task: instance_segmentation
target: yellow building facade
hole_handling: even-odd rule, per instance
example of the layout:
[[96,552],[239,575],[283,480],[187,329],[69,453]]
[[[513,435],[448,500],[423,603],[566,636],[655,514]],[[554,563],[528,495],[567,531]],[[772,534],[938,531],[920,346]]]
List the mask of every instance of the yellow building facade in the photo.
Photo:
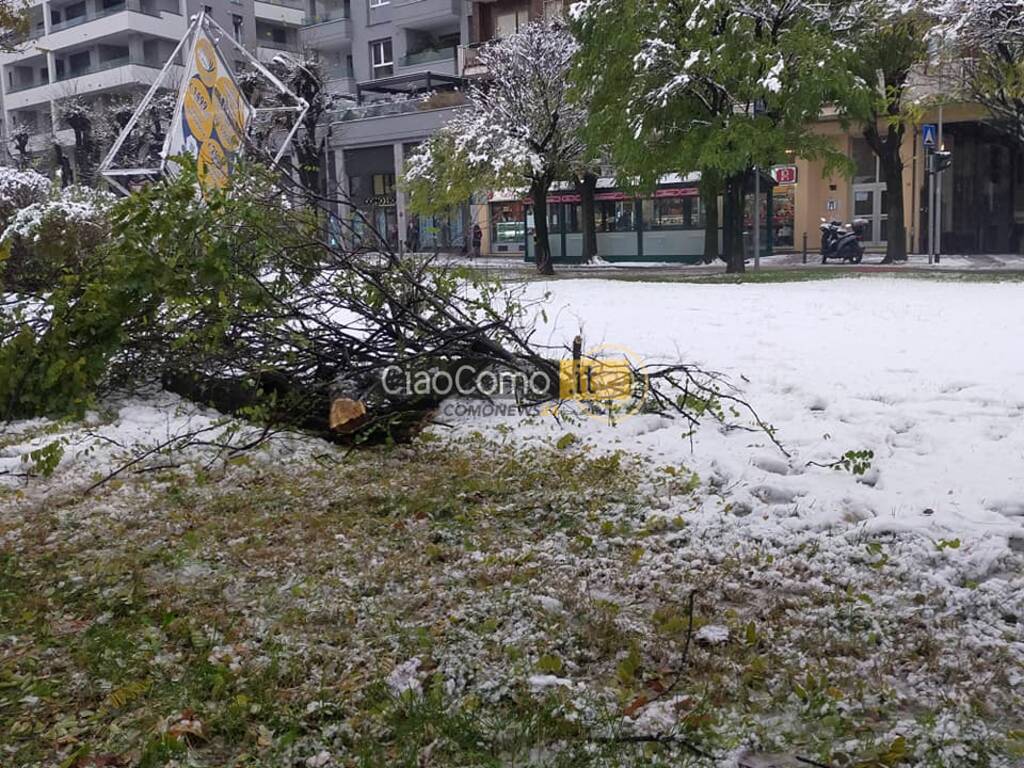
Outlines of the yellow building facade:
[[[937,242],[943,253],[1021,253],[1024,230],[1024,160],[1018,147],[1003,138],[987,121],[984,111],[974,104],[952,104],[925,112],[918,126],[907,130],[903,144],[904,175],[903,180],[904,220],[909,252],[920,253],[928,249],[928,199],[927,152],[923,143],[921,125],[941,125],[941,142],[953,155],[953,166],[941,175],[941,233]],[[824,118],[814,129],[831,140],[837,149],[853,161],[853,176],[824,173],[824,162],[795,158],[796,183],[782,183],[775,189],[775,230],[785,236],[788,215],[792,217],[793,250],[801,250],[805,232],[809,250],[816,251],[820,244],[820,219],[850,221],[860,218],[868,221],[866,241],[870,250],[884,250],[888,234],[887,189],[876,160],[858,125],[843,125],[838,118]],[[784,237],[776,236],[776,250],[789,250]]]

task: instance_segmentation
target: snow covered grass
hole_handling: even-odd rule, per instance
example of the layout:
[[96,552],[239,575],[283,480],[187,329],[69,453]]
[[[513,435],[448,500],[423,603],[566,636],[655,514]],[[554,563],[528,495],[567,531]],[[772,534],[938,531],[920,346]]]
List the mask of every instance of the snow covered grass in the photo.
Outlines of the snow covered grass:
[[10,492],[0,499],[0,737],[6,765],[511,765],[755,765],[765,754],[800,756],[834,765],[1011,766],[1021,757],[1023,556],[1007,550],[981,581],[950,585],[959,553],[954,544],[854,529],[831,532],[768,530],[754,519],[703,513],[705,490],[687,469],[575,444],[561,449],[465,435],[456,443],[431,438],[417,445],[273,464],[245,454],[220,470],[176,469],[126,476],[88,495]]
[[[279,435],[257,450],[235,454],[223,443],[250,439],[252,430],[166,395],[114,403],[82,423],[20,422],[0,436],[0,571],[0,766],[219,766],[479,765],[652,766],[1018,767],[1024,760],[1024,558],[1017,507],[992,500],[1021,500],[1024,363],[1015,355],[1020,286],[862,279],[779,285],[642,284],[589,280],[530,283],[527,291],[554,293],[538,339],[561,344],[583,327],[588,344],[621,343],[649,360],[684,358],[727,373],[778,432],[792,459],[755,433],[702,428],[691,446],[680,425],[647,413],[613,428],[592,418],[475,421],[429,434],[413,446],[343,453],[315,441]],[[875,453],[864,475],[811,466],[865,448]],[[86,495],[81,491],[142,454],[146,459]],[[186,437],[207,428],[200,447]]]

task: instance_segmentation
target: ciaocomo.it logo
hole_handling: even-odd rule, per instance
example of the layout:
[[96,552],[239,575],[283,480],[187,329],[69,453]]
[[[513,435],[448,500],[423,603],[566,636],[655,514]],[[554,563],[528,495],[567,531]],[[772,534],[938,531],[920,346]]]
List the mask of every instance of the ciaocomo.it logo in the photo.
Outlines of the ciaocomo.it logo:
[[643,373],[641,358],[628,348],[619,345],[603,344],[560,361],[559,395],[562,401],[579,401],[587,405],[586,413],[600,418],[611,416],[619,418],[640,412],[650,392],[649,378]]

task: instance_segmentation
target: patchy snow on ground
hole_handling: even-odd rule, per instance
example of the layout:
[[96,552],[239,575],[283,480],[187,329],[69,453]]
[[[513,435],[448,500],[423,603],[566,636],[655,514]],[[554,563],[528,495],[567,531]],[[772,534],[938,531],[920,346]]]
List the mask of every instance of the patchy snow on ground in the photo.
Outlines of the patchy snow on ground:
[[[262,430],[186,400],[167,392],[155,391],[148,394],[105,400],[100,411],[89,411],[81,422],[56,422],[41,418],[0,424],[0,486],[15,488],[27,487],[34,493],[45,494],[54,489],[83,490],[117,472],[144,472],[163,466],[211,465],[231,456],[235,448],[254,442],[261,436]],[[308,455],[309,450],[324,450],[324,444],[317,440],[294,434],[278,434],[248,455],[273,461],[284,456]],[[52,482],[28,484],[30,478],[52,475]]]
[[[725,374],[776,433],[792,456],[789,460],[762,435],[709,427],[699,430],[692,447],[681,422],[647,414],[634,416],[614,427],[590,417],[569,425],[540,417],[518,427],[519,434],[549,438],[571,431],[604,446],[642,452],[658,465],[686,465],[719,492],[707,502],[738,516],[753,514],[770,524],[797,528],[853,525],[875,531],[916,530],[938,541],[959,536],[1005,539],[1024,536],[1024,361],[1019,332],[1024,320],[1024,285],[1013,283],[966,284],[873,277],[804,283],[716,285],[570,280],[530,284],[529,294],[551,293],[545,316],[538,319],[537,342],[568,346],[577,333],[584,334],[584,349],[606,344],[627,347],[636,362],[689,362]],[[873,467],[863,476],[812,466],[808,462],[830,463],[851,449],[874,451]]]

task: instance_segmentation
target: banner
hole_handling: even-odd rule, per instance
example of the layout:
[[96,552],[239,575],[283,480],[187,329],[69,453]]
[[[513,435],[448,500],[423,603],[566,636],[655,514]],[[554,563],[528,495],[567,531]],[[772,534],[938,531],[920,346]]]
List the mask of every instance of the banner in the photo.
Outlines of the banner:
[[239,89],[234,75],[207,32],[200,26],[196,32],[191,51],[186,61],[184,81],[180,90],[174,118],[168,134],[165,157],[187,154],[197,158],[197,171],[200,180],[205,186],[219,188],[226,183],[236,156],[241,147],[252,116],[253,109]]

